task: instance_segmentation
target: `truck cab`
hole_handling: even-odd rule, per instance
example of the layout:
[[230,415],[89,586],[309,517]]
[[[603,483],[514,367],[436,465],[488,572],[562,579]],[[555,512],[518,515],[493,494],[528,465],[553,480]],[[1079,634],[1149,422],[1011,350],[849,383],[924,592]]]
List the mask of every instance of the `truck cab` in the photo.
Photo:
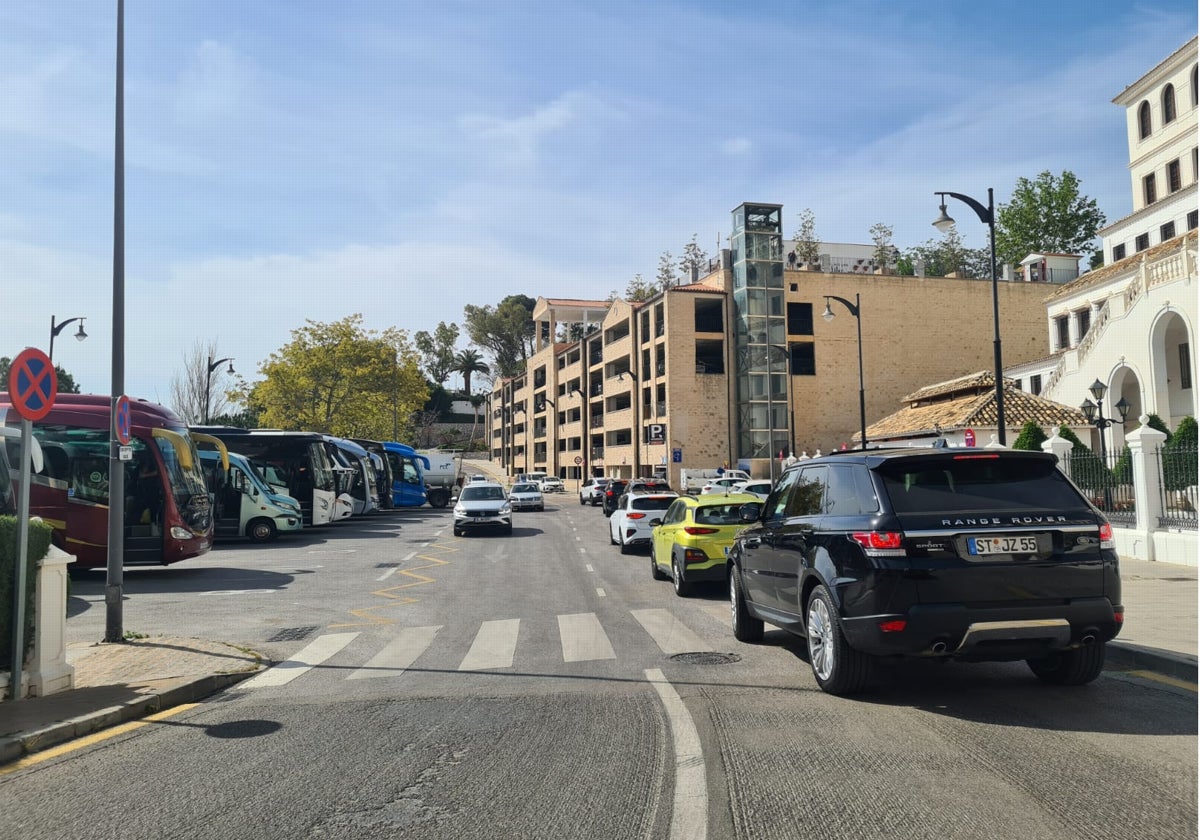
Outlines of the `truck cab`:
[[224,459],[221,452],[203,449],[199,453],[208,485],[214,497],[214,538],[219,540],[244,537],[254,542],[267,542],[276,539],[278,534],[302,530],[303,521],[299,502],[270,485],[245,457],[236,453],[228,453]]

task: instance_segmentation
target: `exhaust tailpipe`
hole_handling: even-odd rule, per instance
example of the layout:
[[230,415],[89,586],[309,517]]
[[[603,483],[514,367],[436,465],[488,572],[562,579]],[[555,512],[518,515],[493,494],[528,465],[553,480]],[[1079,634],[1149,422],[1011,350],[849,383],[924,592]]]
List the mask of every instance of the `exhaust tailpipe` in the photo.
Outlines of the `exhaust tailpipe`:
[[931,648],[932,653],[940,655],[945,653],[947,649],[947,643],[944,641],[938,641],[933,644]]

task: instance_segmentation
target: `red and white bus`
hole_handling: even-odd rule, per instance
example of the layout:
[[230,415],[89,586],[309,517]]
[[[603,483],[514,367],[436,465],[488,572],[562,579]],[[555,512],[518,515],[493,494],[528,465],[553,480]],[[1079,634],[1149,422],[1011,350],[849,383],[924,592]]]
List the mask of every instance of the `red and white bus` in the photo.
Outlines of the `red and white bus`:
[[[131,400],[131,459],[125,462],[125,488],[124,565],[168,564],[207,553],[213,542],[211,500],[193,438],[182,420],[165,407],[143,400]],[[52,410],[42,419],[33,423],[33,433],[42,450],[43,468],[32,476],[30,490],[30,514],[42,517],[54,530],[53,543],[76,557],[78,568],[106,567],[108,550],[110,397],[97,395],[58,394]],[[7,463],[0,466],[8,471],[10,486],[19,482],[19,438],[6,435]],[[4,393],[0,393],[0,425],[19,429],[21,420]]]

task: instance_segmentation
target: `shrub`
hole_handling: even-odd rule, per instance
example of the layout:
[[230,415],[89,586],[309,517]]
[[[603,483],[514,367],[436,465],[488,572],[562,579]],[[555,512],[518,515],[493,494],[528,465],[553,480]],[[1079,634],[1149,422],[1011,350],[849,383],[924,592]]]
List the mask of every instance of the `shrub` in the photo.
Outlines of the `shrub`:
[[[16,516],[0,516],[0,669],[11,670],[13,596],[18,530]],[[38,563],[45,555],[51,542],[51,527],[39,519],[30,521],[28,528],[28,551],[26,573],[26,595],[24,640],[26,654],[32,644],[34,617],[34,593]]]
[[1042,444],[1049,438],[1036,422],[1031,420],[1025,423],[1018,437],[1011,447],[1016,450],[1033,451],[1042,451]]
[[1180,421],[1174,433],[1163,447],[1163,470],[1164,482],[1167,490],[1178,491],[1197,484],[1197,421],[1189,416]]

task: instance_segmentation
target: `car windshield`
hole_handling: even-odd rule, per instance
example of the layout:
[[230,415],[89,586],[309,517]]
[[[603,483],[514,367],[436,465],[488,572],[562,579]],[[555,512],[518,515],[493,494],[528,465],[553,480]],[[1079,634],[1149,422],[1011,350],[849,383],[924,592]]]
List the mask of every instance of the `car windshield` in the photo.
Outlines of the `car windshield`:
[[537,486],[529,483],[515,484],[512,489],[512,492],[517,493],[525,493],[538,492]]
[[697,524],[720,525],[730,525],[741,524],[740,517],[741,503],[698,506],[695,511],[694,519]]
[[477,485],[463,488],[461,495],[461,501],[502,500],[506,498],[502,487],[496,485]]

